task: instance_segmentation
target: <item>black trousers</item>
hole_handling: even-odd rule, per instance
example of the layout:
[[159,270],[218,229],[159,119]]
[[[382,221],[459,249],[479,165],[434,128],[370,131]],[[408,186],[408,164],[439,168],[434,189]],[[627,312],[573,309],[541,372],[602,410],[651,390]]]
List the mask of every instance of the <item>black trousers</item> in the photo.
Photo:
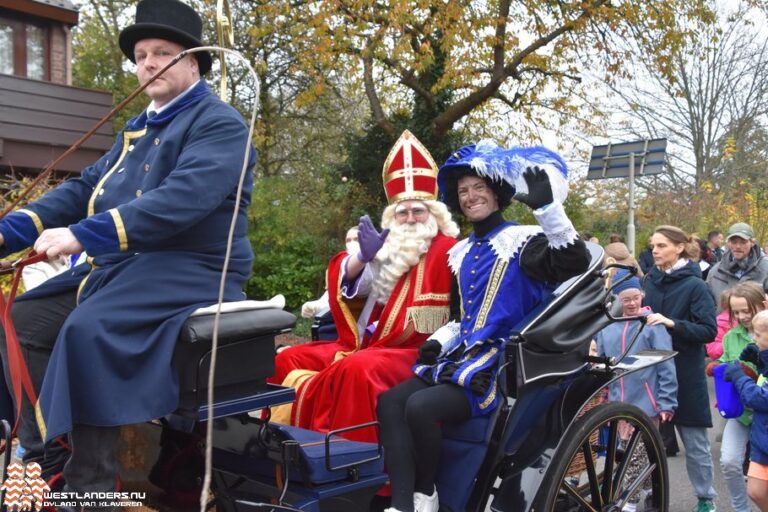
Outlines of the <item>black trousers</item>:
[[414,508],[413,495],[414,491],[429,495],[434,492],[442,441],[441,422],[463,422],[471,417],[471,407],[463,389],[453,384],[430,385],[418,378],[412,378],[380,395],[376,412],[380,423],[380,435],[392,489],[392,507],[405,512],[411,512]]
[[[36,422],[35,410],[26,395],[22,394],[21,418],[17,434],[21,445],[25,448],[24,463],[37,462],[42,466],[44,480],[62,471],[66,483],[65,490],[76,492],[115,491],[117,476],[117,462],[114,450],[119,437],[120,427],[103,427],[75,424],[68,440],[71,451],[61,443],[55,441],[45,446]],[[60,329],[69,314],[76,306],[76,291],[53,296],[17,302],[13,306],[12,317],[34,388],[39,393],[52,351]],[[0,348],[6,380],[12,387],[8,361],[7,345],[4,331],[0,328]]]

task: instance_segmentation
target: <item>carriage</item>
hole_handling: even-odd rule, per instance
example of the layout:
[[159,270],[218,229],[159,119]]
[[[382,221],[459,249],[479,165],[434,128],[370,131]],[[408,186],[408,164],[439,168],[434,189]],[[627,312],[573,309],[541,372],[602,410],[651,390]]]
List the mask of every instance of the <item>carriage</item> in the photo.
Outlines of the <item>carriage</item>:
[[[662,441],[652,421],[634,405],[601,401],[606,385],[623,375],[674,357],[674,352],[646,351],[616,359],[593,356],[588,351],[594,335],[611,322],[627,320],[643,322],[643,317],[615,317],[615,300],[606,284],[602,247],[588,243],[591,259],[588,271],[561,284],[547,301],[521,321],[508,337],[498,376],[498,387],[504,398],[493,413],[454,425],[444,425],[438,490],[441,511],[618,511],[642,490],[644,510],[667,511],[669,502],[668,471]],[[376,428],[375,422],[322,433],[269,422],[269,407],[294,401],[295,390],[265,382],[274,370],[274,339],[277,334],[291,330],[296,318],[280,308],[243,309],[236,306],[225,308],[219,321],[214,403],[207,403],[207,376],[212,360],[211,344],[214,332],[214,315],[204,311],[190,317],[180,335],[173,359],[181,389],[179,410],[163,420],[166,429],[194,433],[208,420],[213,425],[211,507],[226,512],[266,510],[357,512],[369,510],[375,493],[388,481],[381,445],[347,440],[344,432],[360,428]],[[620,439],[619,427],[632,433],[628,439]],[[181,468],[166,466],[168,475]],[[181,457],[176,466],[189,463]],[[10,459],[6,449],[5,468]]]

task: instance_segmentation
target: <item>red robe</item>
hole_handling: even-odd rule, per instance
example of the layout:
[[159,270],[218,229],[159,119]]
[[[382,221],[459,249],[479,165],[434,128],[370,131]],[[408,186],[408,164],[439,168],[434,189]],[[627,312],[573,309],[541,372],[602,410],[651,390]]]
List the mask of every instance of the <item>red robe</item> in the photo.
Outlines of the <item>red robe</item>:
[[[362,349],[358,347],[304,382],[299,387],[291,418],[292,424],[317,431],[328,431],[376,420],[376,407],[379,394],[413,376],[411,369],[417,358],[418,347],[438,328],[445,324],[449,317],[451,274],[448,264],[447,251],[456,243],[455,239],[438,234],[433,240],[429,250],[414,267],[399,280],[380,315],[377,327],[368,345]],[[343,436],[354,440],[376,442],[378,438],[375,427],[347,432]],[[352,326],[356,332],[357,327],[352,318]]]

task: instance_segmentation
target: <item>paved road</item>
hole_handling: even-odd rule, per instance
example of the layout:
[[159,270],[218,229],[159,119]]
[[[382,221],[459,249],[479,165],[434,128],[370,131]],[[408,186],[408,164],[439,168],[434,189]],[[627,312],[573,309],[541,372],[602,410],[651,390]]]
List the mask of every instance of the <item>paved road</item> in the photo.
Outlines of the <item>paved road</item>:
[[[681,451],[677,456],[668,458],[668,465],[670,473],[670,487],[671,491],[670,512],[690,512],[696,504],[696,499],[687,476],[685,465],[685,458],[681,441],[679,443]],[[710,437],[715,474],[715,488],[718,493],[716,503],[718,512],[724,512],[731,511],[730,498],[722,477],[719,465],[720,447],[720,442],[716,440],[718,436],[722,431],[725,421],[718,414],[714,408],[712,412],[714,428],[710,430]],[[712,379],[708,379],[710,383],[710,402],[713,402],[714,392],[712,385]],[[758,509],[754,506],[753,511]]]

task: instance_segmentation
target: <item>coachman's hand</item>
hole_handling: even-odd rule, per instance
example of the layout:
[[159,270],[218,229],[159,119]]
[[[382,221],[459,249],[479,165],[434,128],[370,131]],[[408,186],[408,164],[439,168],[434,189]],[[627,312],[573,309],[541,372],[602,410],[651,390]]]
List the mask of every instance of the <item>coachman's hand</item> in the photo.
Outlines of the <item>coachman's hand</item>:
[[83,252],[84,249],[82,245],[68,228],[53,228],[44,230],[35,242],[33,248],[38,253],[46,253],[49,259],[53,259],[61,255],[69,255]]
[[358,229],[358,241],[360,248],[360,252],[358,257],[362,263],[367,263],[373,260],[383,245],[385,240],[389,233],[389,229],[384,229],[380,234],[375,228],[369,216],[366,215],[360,218]]
[[538,167],[529,168],[522,174],[525,180],[528,188],[528,193],[519,193],[514,196],[515,199],[531,208],[535,210],[552,203],[554,199],[549,178],[545,170]]

